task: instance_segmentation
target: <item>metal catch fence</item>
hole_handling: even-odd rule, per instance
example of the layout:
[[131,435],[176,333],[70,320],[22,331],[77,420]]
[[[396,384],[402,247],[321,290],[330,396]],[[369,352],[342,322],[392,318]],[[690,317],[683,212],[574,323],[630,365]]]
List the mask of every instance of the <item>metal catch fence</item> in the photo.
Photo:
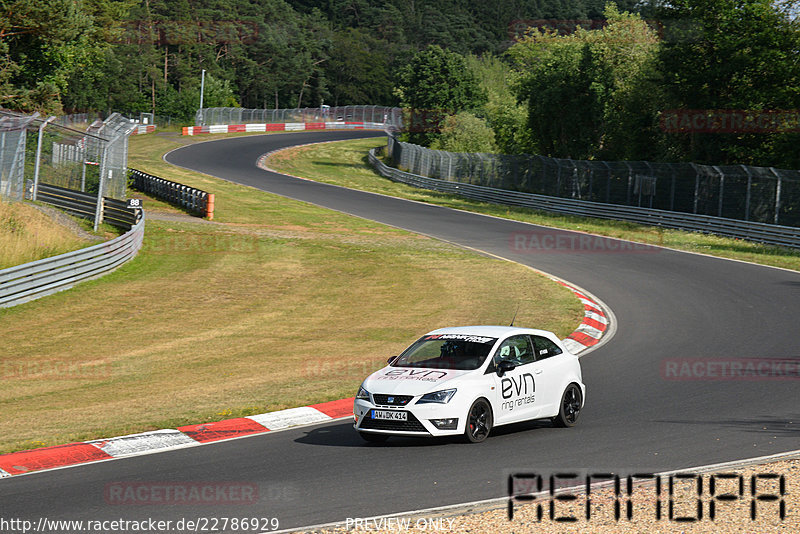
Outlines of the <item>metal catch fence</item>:
[[310,108],[280,109],[209,108],[204,108],[197,111],[195,122],[195,126],[204,126],[230,124],[280,123],[327,122],[362,122],[385,125],[387,129],[400,129],[402,125],[402,112],[401,108],[381,106],[358,105],[333,107],[325,106]]
[[691,163],[657,163],[641,161],[590,161],[563,159],[532,155],[505,155],[449,152],[429,149],[400,141],[390,136],[387,149],[395,167],[415,174],[443,180],[556,197],[695,214],[788,226],[800,226],[800,171],[741,165],[702,165]]
[[[40,185],[49,185],[89,194],[98,199],[105,197],[120,200],[126,199],[128,136],[137,125],[115,112],[103,121],[95,120],[83,131],[56,123],[56,117],[41,117],[37,114],[26,115],[0,109],[0,194],[6,200],[19,201],[26,195],[25,181],[32,180],[32,187],[28,195],[31,200],[39,200]],[[96,199],[95,222],[96,227],[102,218],[102,202]]]
[[418,175],[385,165],[377,155],[377,149],[371,149],[368,160],[381,175],[392,180],[416,187],[457,195],[479,201],[527,208],[570,215],[627,221],[648,225],[722,235],[764,243],[800,249],[800,229],[792,227],[670,211],[641,207],[616,205],[576,199],[562,198],[445,180]]

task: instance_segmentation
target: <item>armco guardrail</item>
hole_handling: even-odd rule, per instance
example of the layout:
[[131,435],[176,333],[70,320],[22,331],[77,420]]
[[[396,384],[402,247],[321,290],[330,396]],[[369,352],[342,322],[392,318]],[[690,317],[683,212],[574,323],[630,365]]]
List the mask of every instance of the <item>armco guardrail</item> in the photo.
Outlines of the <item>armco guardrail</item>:
[[800,229],[790,227],[661,210],[609,204],[547,196],[442,180],[408,173],[385,165],[376,155],[377,148],[369,152],[369,161],[383,177],[413,186],[458,195],[475,200],[566,214],[627,221],[669,228],[710,233],[788,247],[800,248]]
[[138,190],[152,195],[166,201],[180,206],[209,219],[213,219],[214,205],[214,195],[204,191],[133,169],[129,169],[130,175],[133,181],[133,187]]
[[145,222],[143,212],[141,218],[127,233],[110,241],[72,252],[5,269],[0,271],[0,307],[9,307],[72,287],[76,283],[106,274],[134,257],[142,246]]
[[[40,183],[37,194],[37,201],[52,205],[79,217],[94,219],[96,211],[97,198],[93,195],[73,190]],[[103,200],[102,221],[121,228],[128,229],[137,223],[139,210],[128,209],[126,202],[105,197]]]

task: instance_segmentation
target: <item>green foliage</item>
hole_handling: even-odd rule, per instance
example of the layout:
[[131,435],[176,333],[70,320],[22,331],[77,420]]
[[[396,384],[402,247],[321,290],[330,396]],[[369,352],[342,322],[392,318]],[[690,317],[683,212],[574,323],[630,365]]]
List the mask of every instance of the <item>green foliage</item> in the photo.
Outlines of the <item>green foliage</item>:
[[790,132],[730,133],[703,132],[667,133],[660,127],[659,118],[664,110],[795,110],[800,108],[800,64],[796,60],[800,45],[800,29],[796,17],[798,0],[790,0],[795,9],[766,0],[679,0],[645,8],[647,18],[661,21],[657,28],[650,28],[639,16],[621,12],[612,4],[606,9],[607,27],[565,35],[535,31],[508,50],[519,75],[515,85],[518,97],[528,103],[528,124],[531,142],[525,150],[554,156],[587,159],[685,160],[713,164],[748,164],[794,168],[800,166],[799,134]]
[[449,115],[464,111],[475,110],[487,102],[486,92],[481,89],[477,77],[467,67],[465,59],[458,54],[443,49],[437,45],[432,45],[414,56],[411,60],[400,72],[398,91],[402,107],[410,109],[414,113],[425,113],[429,120],[419,129],[425,131],[412,131],[409,137],[409,141],[420,144],[428,144],[436,138],[440,120]]
[[329,103],[335,106],[356,103],[367,103],[375,105],[396,105],[396,99],[393,95],[393,85],[391,72],[394,65],[391,46],[386,42],[361,29],[347,28],[349,29],[333,32],[330,56],[324,67],[325,77],[330,82],[332,99]]
[[652,85],[652,66],[658,47],[658,36],[639,16],[620,12],[613,3],[606,10],[607,26],[598,30],[578,29],[575,33],[561,36],[553,32],[535,30],[508,51],[520,73],[516,88],[518,98],[528,103],[529,116],[528,122],[533,142],[529,149],[535,153],[577,159],[592,159],[599,157],[622,156],[624,141],[630,141],[631,126],[641,119],[643,109],[630,110],[629,101],[658,93]]
[[[691,22],[681,26],[665,41],[658,58],[662,75],[666,109],[794,110],[800,109],[800,64],[797,59],[800,48],[800,25],[788,13],[797,14],[800,3],[796,1],[777,4],[769,0],[677,0],[658,9],[658,16],[674,20]],[[721,163],[730,162],[795,167],[800,167],[800,156],[796,148],[800,143],[800,137],[796,133],[714,134],[693,133],[669,135],[669,155],[704,163]]]
[[[408,45],[413,52],[434,44],[463,55],[468,54],[500,53],[506,49],[517,21],[526,20],[579,20],[596,19],[602,16],[604,0],[568,0],[544,2],[540,0],[518,0],[490,2],[476,2],[445,0],[429,0],[413,2],[406,0],[292,0],[291,4],[300,12],[307,13],[316,9],[324,13],[336,29],[349,27],[368,29],[370,33],[393,44]],[[621,0],[620,5],[625,9],[632,9],[637,4],[637,0]]]
[[57,93],[65,88],[67,78],[75,66],[75,58],[80,55],[81,46],[90,31],[92,20],[79,4],[70,0],[43,0],[35,2],[19,0],[1,0],[0,5],[0,40],[4,45],[0,50],[0,84],[4,90],[0,97],[0,105],[26,111],[57,112],[61,109]]
[[498,151],[493,130],[487,125],[486,121],[468,112],[460,112],[460,113],[446,117],[442,124],[441,135],[431,144],[431,148],[453,152],[493,153]]
[[529,132],[527,125],[527,107],[523,104],[518,103],[512,88],[516,76],[507,62],[500,58],[491,54],[485,54],[481,56],[471,55],[466,57],[468,67],[476,76],[482,89],[486,92],[488,99],[487,103],[483,106],[482,112],[494,132],[496,151],[507,154],[520,154],[529,148],[531,144]]

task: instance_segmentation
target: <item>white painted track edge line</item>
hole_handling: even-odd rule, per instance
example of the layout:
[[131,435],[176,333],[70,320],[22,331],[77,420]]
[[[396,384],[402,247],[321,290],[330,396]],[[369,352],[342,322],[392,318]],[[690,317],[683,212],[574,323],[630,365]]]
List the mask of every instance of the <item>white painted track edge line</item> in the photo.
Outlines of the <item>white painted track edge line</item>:
[[[16,474],[10,474],[7,476],[0,476],[0,481],[15,479],[25,476],[30,476],[60,470],[81,467],[142,456],[201,446],[210,446],[227,443],[232,441],[274,434],[297,429],[352,419],[353,415],[347,415],[326,420],[308,423],[272,430],[265,429],[264,431],[245,435],[232,437],[213,441],[188,443],[179,445],[137,452],[119,456],[55,467]],[[88,442],[78,442],[81,443],[90,443]]]

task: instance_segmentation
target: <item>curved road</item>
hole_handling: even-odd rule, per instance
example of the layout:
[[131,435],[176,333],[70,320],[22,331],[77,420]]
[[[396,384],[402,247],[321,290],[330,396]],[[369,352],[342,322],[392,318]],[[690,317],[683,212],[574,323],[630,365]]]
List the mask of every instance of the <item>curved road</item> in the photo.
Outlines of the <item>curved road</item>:
[[[505,496],[508,474],[521,471],[655,472],[796,450],[800,441],[800,391],[797,380],[666,380],[661,374],[665,360],[705,358],[788,358],[798,364],[797,317],[800,310],[800,273],[660,249],[654,251],[600,250],[519,251],[512,246],[519,235],[565,243],[575,234],[291,178],[256,168],[256,158],[269,151],[296,144],[381,134],[366,132],[321,132],[234,138],[188,146],[168,154],[167,161],[239,183],[479,249],[558,275],[591,291],[612,308],[619,323],[614,339],[582,359],[588,401],[577,427],[559,430],[544,423],[530,423],[495,432],[489,440],[477,446],[454,441],[392,440],[385,446],[364,445],[346,420],[203,446],[17,477],[0,482],[0,499],[4,516],[86,519],[214,517],[278,517],[281,529]],[[256,504],[217,506],[115,506],[105,501],[102,490],[112,481],[180,482],[231,481],[258,485],[260,498]],[[605,250],[620,242],[602,239]]]

